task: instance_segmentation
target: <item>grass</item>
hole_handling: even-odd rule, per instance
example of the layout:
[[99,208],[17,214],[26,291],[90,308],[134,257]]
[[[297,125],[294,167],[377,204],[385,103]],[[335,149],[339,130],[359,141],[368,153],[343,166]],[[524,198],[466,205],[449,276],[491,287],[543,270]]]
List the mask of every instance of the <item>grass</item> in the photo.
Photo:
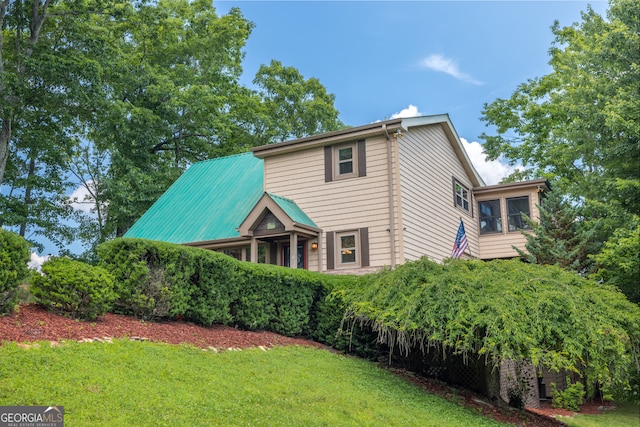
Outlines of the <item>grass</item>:
[[601,426],[612,427],[636,427],[640,426],[640,406],[632,403],[621,403],[617,409],[608,411],[603,414],[595,415],[585,415],[579,414],[572,417],[558,417],[570,427],[597,427]]
[[306,347],[278,347],[265,352],[259,349],[214,353],[191,347],[117,340],[113,344],[68,342],[59,347],[50,347],[49,343],[41,343],[39,348],[23,348],[14,343],[4,343],[0,348],[0,405],[64,405],[66,426],[205,426],[495,426],[503,425],[461,406],[425,392],[417,387],[365,361]]

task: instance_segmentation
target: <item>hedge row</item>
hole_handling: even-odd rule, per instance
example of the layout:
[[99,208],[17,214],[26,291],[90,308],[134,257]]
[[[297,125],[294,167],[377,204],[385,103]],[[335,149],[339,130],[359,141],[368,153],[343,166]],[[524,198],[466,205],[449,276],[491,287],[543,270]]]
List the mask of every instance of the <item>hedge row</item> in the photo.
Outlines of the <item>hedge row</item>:
[[112,311],[148,319],[172,319],[179,318],[203,325],[228,324],[254,330],[268,330],[289,336],[303,335],[342,349],[346,346],[350,337],[336,335],[344,312],[342,303],[336,299],[326,299],[334,288],[349,286],[356,279],[352,276],[335,276],[269,265],[240,262],[223,254],[202,249],[146,240],[121,238],[104,243],[97,248],[100,264],[114,276],[116,297]]

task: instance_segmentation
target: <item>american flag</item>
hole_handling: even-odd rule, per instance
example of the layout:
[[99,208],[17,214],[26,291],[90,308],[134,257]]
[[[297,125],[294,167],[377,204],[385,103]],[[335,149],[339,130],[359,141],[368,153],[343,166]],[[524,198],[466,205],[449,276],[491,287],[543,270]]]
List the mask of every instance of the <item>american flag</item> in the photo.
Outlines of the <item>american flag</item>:
[[460,219],[460,223],[453,248],[451,256],[453,258],[459,258],[468,247],[468,243],[464,227],[463,221]]

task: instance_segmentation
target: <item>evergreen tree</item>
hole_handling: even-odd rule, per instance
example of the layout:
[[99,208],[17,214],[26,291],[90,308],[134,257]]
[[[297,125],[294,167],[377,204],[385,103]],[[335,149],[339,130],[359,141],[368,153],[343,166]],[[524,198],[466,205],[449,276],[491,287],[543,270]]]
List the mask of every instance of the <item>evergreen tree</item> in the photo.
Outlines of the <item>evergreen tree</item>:
[[523,232],[527,241],[525,245],[526,251],[514,246],[514,248],[524,260],[530,263],[552,265],[557,265],[565,269],[583,273],[590,271],[592,264],[589,254],[597,252],[597,244],[594,240],[595,228],[586,227],[578,207],[573,205],[559,192],[553,192],[548,193],[539,207],[540,215],[539,223],[528,218],[524,218],[533,232]]

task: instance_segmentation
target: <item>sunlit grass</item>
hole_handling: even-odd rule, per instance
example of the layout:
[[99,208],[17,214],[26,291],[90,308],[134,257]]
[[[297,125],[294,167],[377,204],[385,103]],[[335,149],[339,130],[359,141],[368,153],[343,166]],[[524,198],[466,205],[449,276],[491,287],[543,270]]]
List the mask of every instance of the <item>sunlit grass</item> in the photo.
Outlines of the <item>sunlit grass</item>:
[[559,417],[558,419],[564,422],[571,427],[636,427],[640,426],[640,406],[630,403],[622,403],[618,408],[606,411],[602,414],[592,415],[587,415],[579,414],[572,417]]
[[191,347],[117,340],[112,343],[67,343],[59,347],[50,347],[48,343],[41,343],[39,348],[25,349],[13,343],[6,343],[0,347],[0,405],[64,405],[66,426],[108,425],[113,426],[363,426],[493,426],[502,425],[470,410],[431,394],[365,361],[306,347],[279,347],[266,351],[255,349],[215,353]]

